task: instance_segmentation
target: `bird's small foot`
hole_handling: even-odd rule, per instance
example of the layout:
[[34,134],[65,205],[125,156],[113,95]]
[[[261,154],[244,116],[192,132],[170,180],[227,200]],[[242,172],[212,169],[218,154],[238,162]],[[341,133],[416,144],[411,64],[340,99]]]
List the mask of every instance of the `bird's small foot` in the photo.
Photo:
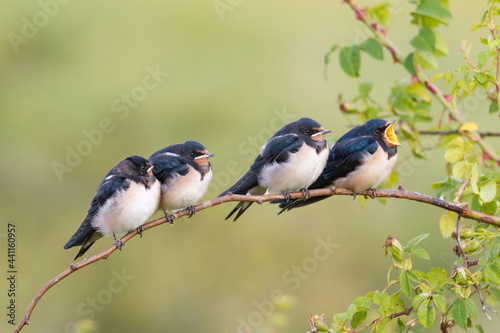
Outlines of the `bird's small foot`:
[[187,207],[188,211],[188,218],[190,218],[197,212],[195,207],[191,205],[192,206]]
[[373,199],[377,198],[377,194],[376,189],[372,188],[371,188],[367,190],[372,192],[371,193],[370,195],[364,195],[364,198],[367,199],[368,199],[368,197],[372,198]]
[[284,191],[282,192],[280,192],[284,195],[285,199],[285,203],[289,203],[291,198],[291,196],[290,192]]
[[121,251],[122,246],[124,246],[124,242],[119,239],[116,238],[115,234],[113,234],[114,239],[114,243],[119,250]]
[[309,197],[310,192],[309,189],[305,188],[301,188],[300,191],[303,195],[305,200],[307,200]]
[[141,239],[142,237],[142,235],[144,230],[143,225],[142,225],[138,227],[137,230],[137,231],[140,236]]
[[165,210],[164,213],[166,219],[169,224],[173,225],[174,215],[168,214]]
[[355,193],[353,193],[353,202],[356,198],[357,194]]

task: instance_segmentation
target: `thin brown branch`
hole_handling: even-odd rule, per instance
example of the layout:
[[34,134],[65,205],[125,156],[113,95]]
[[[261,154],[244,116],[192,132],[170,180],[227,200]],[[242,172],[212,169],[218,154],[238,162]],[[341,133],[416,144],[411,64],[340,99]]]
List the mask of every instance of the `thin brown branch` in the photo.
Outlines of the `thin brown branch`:
[[[500,217],[487,214],[465,208],[461,205],[455,204],[451,202],[419,193],[406,191],[401,185],[397,190],[391,190],[383,189],[377,190],[377,197],[396,198],[405,199],[425,203],[458,213],[463,217],[490,224],[500,227]],[[24,316],[13,332],[19,332],[24,326],[29,324],[30,317],[35,307],[43,295],[51,288],[60,281],[78,270],[102,259],[107,259],[117,248],[114,244],[106,250],[89,258],[75,264],[70,265],[70,267],[55,277],[44,285],[37,294],[29,306]],[[282,194],[252,195],[238,195],[229,193],[225,196],[206,201],[200,204],[195,207],[197,212],[226,202],[243,201],[262,203],[277,200],[282,200],[286,197]],[[309,191],[309,197],[322,196],[347,195],[353,195],[353,192],[345,189],[330,187],[331,188],[318,189]],[[158,226],[167,222],[165,216],[144,225],[144,231]],[[135,230],[125,235],[121,240],[124,244],[139,233]],[[303,192],[294,192],[290,194],[290,199],[304,198]],[[189,210],[185,210],[174,214],[174,220],[189,214]],[[369,190],[358,194],[372,197],[373,191]]]
[[[419,130],[419,134],[424,135],[443,135],[456,134],[460,134],[459,130],[434,130],[436,131],[430,130]],[[484,137],[491,136],[500,137],[500,132],[484,131],[479,131],[478,134]]]
[[389,319],[391,320],[397,317],[404,315],[409,315],[413,309],[413,306],[411,306],[411,307],[404,311],[397,313],[391,314]]
[[483,312],[489,320],[492,320],[491,316],[487,313],[486,309],[488,309],[495,313],[497,313],[497,311],[493,309],[488,305],[486,304],[484,300],[478,284],[477,282],[474,286],[476,290],[479,297],[480,301],[482,305],[482,310]]

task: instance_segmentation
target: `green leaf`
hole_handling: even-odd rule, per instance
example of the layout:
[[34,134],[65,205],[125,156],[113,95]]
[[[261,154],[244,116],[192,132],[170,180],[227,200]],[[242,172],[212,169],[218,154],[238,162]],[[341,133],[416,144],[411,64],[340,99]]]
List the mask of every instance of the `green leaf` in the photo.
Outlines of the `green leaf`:
[[456,213],[448,212],[441,216],[439,224],[440,224],[440,229],[442,234],[444,238],[449,238],[456,227]]
[[414,63],[414,53],[410,53],[405,59],[404,64],[405,69],[412,75],[416,75],[416,73]]
[[479,169],[478,164],[479,163],[475,162],[472,167],[471,172],[471,178],[470,180],[472,189],[475,194],[479,194],[479,191],[477,183],[478,182],[479,174]]
[[484,330],[480,324],[476,324],[474,327],[476,328],[479,333],[485,333]]
[[477,66],[478,68],[482,68],[484,66],[487,61],[489,57],[489,50],[484,50],[486,51],[480,51],[482,52],[478,53],[478,61]]
[[493,200],[493,201],[481,204],[481,210],[485,213],[491,215],[495,215],[498,210],[498,205],[497,201]]
[[430,70],[435,69],[438,67],[436,58],[434,56],[432,52],[419,51],[417,54],[417,58],[416,60],[422,69],[428,69]]
[[367,310],[363,310],[355,313],[352,320],[351,321],[351,325],[354,330],[357,327],[366,319],[367,315]]
[[431,304],[429,299],[428,299],[424,301],[423,301],[418,308],[417,314],[418,318],[418,320],[423,326],[427,328],[431,326],[435,319],[435,311]]
[[378,20],[382,25],[387,26],[389,23],[391,18],[391,14],[389,10],[386,8],[390,5],[387,3],[380,3],[382,4],[375,5],[372,9],[373,12]]
[[482,201],[485,202],[489,202],[495,199],[497,192],[496,179],[490,179],[487,183],[481,186],[479,194]]
[[500,284],[500,267],[495,264],[491,264],[487,266],[486,266],[484,271],[486,280],[492,283],[496,284]]
[[447,162],[451,163],[456,162],[463,159],[464,157],[464,152],[463,148],[457,147],[450,147],[445,151],[444,158]]
[[467,166],[465,162],[466,161],[459,161],[453,165],[452,174],[455,178],[459,179],[463,178],[464,175],[467,170]]
[[476,73],[475,77],[477,81],[481,84],[483,84],[487,82],[487,78],[488,79],[486,74],[482,72],[481,72],[477,74]]
[[401,288],[405,295],[410,299],[412,298],[411,293],[411,286],[409,282],[409,278],[406,270],[403,270],[400,275],[400,282]]
[[428,237],[429,237],[430,234],[423,234],[416,237],[409,241],[407,245],[404,248],[404,252],[409,253],[411,254],[415,246]]
[[356,306],[353,304],[351,304],[347,312],[343,313],[339,313],[338,315],[338,319],[342,320],[347,319],[352,319],[354,315],[356,312]]
[[493,113],[497,111],[499,111],[499,107],[497,101],[493,101],[490,103],[489,112],[489,113]]
[[340,64],[345,73],[353,77],[359,77],[360,61],[360,55],[359,48],[355,45],[351,47],[345,47],[341,49],[340,54]]
[[464,142],[461,136],[455,136],[446,146],[446,147],[450,147],[454,146],[458,147],[463,148]]
[[425,273],[424,273],[420,271],[408,271],[406,272],[409,279],[409,280],[413,281],[417,283],[421,283],[420,276],[425,277]]
[[359,297],[358,297],[354,300],[353,304],[356,305],[358,311],[361,310],[370,310],[370,306],[371,300],[369,297],[361,296]]
[[423,51],[435,52],[436,37],[435,36],[434,32],[429,27],[425,26],[420,29],[420,30],[417,36],[414,37],[409,43],[417,49]]
[[365,98],[367,98],[372,89],[373,85],[371,82],[361,82],[358,87],[358,90],[361,96]]
[[475,319],[477,319],[478,313],[478,311],[475,303],[469,298],[464,299],[464,300],[467,310],[471,316]]
[[420,248],[414,248],[413,251],[412,255],[426,260],[430,260],[430,256],[429,255],[425,249],[418,247]]
[[442,3],[437,0],[422,0],[416,9],[416,13],[428,16],[439,19],[446,19],[452,17],[450,11],[443,7]]
[[433,296],[433,300],[435,305],[441,313],[445,313],[447,304],[444,296],[438,294]]
[[335,52],[339,46],[337,45],[333,45],[329,51],[325,54],[324,59],[324,75],[326,79],[327,77],[327,67],[330,61],[330,58],[331,54]]
[[436,49],[434,55],[438,57],[448,55],[448,46],[447,46],[445,38],[439,33],[436,31],[434,31],[436,39],[435,48]]
[[401,333],[406,331],[406,326],[404,322],[399,318],[398,319],[398,332]]
[[385,292],[376,292],[373,297],[373,301],[375,305],[376,304],[380,305],[380,309],[384,312],[389,308],[390,304],[390,296]]
[[416,97],[428,103],[430,103],[430,97],[425,86],[422,83],[418,82],[414,82],[407,90],[407,92]]
[[444,283],[445,283],[447,276],[446,270],[440,267],[435,267],[430,270],[427,274],[427,279],[432,288],[435,288],[439,286]]
[[368,54],[374,58],[379,60],[383,60],[383,49],[380,43],[376,40],[372,38],[368,39],[360,45],[360,48]]
[[418,308],[418,307],[423,301],[429,297],[429,294],[427,293],[421,293],[417,295],[415,295],[415,296],[411,301],[414,309]]
[[452,305],[451,310],[452,317],[455,322],[462,328],[465,330],[467,329],[467,317],[468,319],[467,311],[467,307],[463,299],[459,299]]

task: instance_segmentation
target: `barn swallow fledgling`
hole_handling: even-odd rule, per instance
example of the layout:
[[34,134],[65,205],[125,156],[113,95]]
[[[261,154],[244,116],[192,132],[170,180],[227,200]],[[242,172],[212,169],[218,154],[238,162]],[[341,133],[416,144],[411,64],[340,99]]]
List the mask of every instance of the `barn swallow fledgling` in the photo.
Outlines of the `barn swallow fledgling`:
[[[262,147],[259,154],[250,168],[234,185],[224,192],[220,196],[230,193],[237,194],[262,194],[266,192],[282,193],[286,195],[293,191],[301,190],[305,191],[317,178],[321,173],[327,161],[328,155],[328,147],[323,135],[331,131],[325,129],[317,122],[309,118],[301,118],[284,126],[269,139]],[[252,202],[239,202],[237,206],[230,212],[226,219],[230,218],[234,213],[238,211],[233,221],[237,220],[250,206]]]
[[160,183],[152,174],[153,165],[147,160],[139,156],[129,156],[115,165],[107,174],[99,186],[86,216],[78,230],[64,246],[64,250],[81,244],[81,247],[75,259],[81,256],[92,246],[95,241],[104,236],[113,236],[115,245],[121,250],[122,242],[116,238],[116,234],[125,233],[137,229],[141,232],[142,225],[155,213],[158,208],[160,197]]
[[193,205],[205,195],[212,178],[212,168],[208,159],[214,155],[208,152],[204,146],[195,141],[186,141],[186,142],[169,146],[154,153],[149,160],[154,164],[153,175],[161,182],[161,196],[160,207],[164,212],[165,216],[170,224],[173,224],[173,216],[166,212],[171,211],[175,212],[188,208],[190,218],[196,211]]
[[[356,194],[369,189],[374,190],[390,176],[397,159],[397,146],[401,146],[394,132],[393,128],[395,121],[390,122],[380,119],[372,119],[364,124],[352,129],[337,140],[330,150],[329,157],[325,168],[316,181],[310,186],[308,190],[334,186],[349,189]],[[302,198],[293,200],[289,202],[279,201],[282,212],[293,208],[307,205],[327,198],[329,196],[318,196],[306,200]]]

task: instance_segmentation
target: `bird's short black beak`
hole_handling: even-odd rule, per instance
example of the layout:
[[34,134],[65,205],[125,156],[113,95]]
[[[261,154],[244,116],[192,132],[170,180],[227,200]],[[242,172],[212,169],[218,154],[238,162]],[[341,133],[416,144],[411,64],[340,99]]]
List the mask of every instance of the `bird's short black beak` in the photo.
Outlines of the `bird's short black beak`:
[[210,153],[208,153],[208,152],[204,154],[196,157],[193,159],[197,160],[195,159],[205,158],[205,157],[207,158],[215,156],[214,154]]
[[312,135],[311,137],[314,137],[318,135],[325,135],[323,134],[329,133],[332,131],[330,130],[322,129],[322,130]]

